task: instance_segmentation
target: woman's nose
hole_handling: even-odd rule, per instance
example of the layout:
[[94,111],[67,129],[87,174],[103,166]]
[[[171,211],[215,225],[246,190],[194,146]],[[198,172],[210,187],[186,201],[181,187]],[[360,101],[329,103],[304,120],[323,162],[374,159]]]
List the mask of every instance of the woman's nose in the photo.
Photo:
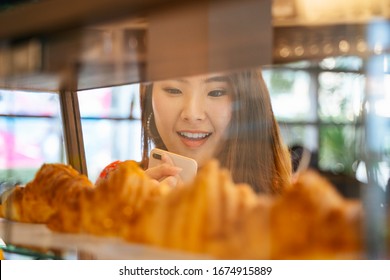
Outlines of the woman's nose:
[[186,98],[183,105],[183,109],[181,115],[182,119],[186,120],[187,121],[196,121],[203,120],[206,116],[204,103],[200,98],[194,97],[189,97],[191,98]]

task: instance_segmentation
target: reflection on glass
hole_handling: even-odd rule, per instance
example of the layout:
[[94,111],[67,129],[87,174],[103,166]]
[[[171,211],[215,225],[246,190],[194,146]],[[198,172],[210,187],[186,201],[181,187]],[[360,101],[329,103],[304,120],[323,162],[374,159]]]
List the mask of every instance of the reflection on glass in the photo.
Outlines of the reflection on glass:
[[339,122],[351,122],[355,121],[359,118],[364,94],[364,77],[358,74],[344,73],[322,72],[319,76],[319,82],[320,86],[319,93],[319,116],[321,120]]
[[64,154],[62,142],[62,128],[59,116],[59,100],[58,95],[53,93],[0,90],[0,182],[25,183],[29,181],[33,178],[35,173],[44,162],[64,162]]
[[122,118],[140,118],[139,95],[139,84],[128,85],[115,87],[94,89],[82,91],[78,92],[81,117]]
[[313,125],[291,125],[287,126],[286,124],[281,124],[281,132],[284,140],[289,147],[296,145],[300,145],[308,149],[315,154],[318,149],[318,144],[319,140],[317,131],[318,131],[317,127]]
[[[303,120],[307,121],[314,120],[315,115],[312,98],[310,91],[310,77],[308,73],[303,71],[289,70],[281,70],[276,69],[272,70],[263,70],[264,78],[269,90],[271,97],[274,111],[276,118],[280,121],[288,121],[292,120],[296,121]],[[292,106],[292,104],[297,104],[297,106]]]
[[36,92],[19,91],[11,90],[4,90],[0,89],[0,114],[26,115],[49,116],[57,116],[59,113],[59,102],[58,95],[54,93]]
[[35,173],[44,162],[64,162],[63,153],[61,125],[58,118],[14,118],[2,117],[0,120],[0,181],[16,181],[24,183],[28,182],[33,178]]
[[80,111],[81,116],[85,151],[89,178],[94,182],[102,169],[111,162],[118,160],[125,160],[129,159],[141,161],[141,137],[140,106],[140,84],[132,84],[123,86],[87,90],[78,92]]
[[358,57],[350,56],[343,56],[341,57],[329,57],[324,59],[320,61],[318,65],[321,69],[325,70],[330,69],[328,70],[350,71],[358,71],[356,72],[363,70],[363,62],[362,58]]
[[358,128],[353,125],[346,126],[323,126],[320,131],[321,147],[319,155],[319,167],[323,170],[328,170],[336,173],[340,173],[352,175],[355,173],[356,163],[362,155],[360,153],[362,137],[362,128],[358,126]]
[[141,160],[141,122],[138,120],[111,120],[107,119],[93,120],[84,119],[82,122],[82,126],[88,173],[90,180],[94,182],[103,168],[113,161],[120,160],[127,160],[129,159],[139,161]]

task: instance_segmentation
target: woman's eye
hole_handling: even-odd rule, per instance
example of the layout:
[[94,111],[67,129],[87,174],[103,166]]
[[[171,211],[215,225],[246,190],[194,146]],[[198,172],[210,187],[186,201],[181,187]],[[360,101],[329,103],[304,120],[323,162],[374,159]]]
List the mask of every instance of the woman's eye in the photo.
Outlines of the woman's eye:
[[164,88],[163,90],[168,93],[171,94],[179,94],[183,92],[179,89],[175,88]]
[[219,97],[227,94],[226,90],[215,90],[211,91],[207,94],[210,96],[215,97]]

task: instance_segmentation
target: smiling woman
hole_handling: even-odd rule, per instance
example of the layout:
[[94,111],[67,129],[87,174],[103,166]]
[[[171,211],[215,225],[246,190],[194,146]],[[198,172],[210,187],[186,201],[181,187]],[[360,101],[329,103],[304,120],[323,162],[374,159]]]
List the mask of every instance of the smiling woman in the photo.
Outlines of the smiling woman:
[[[195,159],[200,168],[211,158],[217,158],[223,166],[229,168],[236,183],[248,183],[256,192],[275,193],[281,193],[290,180],[291,170],[290,158],[286,147],[281,140],[278,124],[275,120],[272,109],[269,94],[262,77],[260,68],[238,72],[203,75],[170,80],[160,81],[144,86],[141,98],[143,133],[143,166],[147,166],[148,158],[151,144],[162,149]],[[164,172],[160,166],[159,172],[149,170],[145,171],[158,180],[162,180],[168,177],[176,177],[178,171],[173,172],[171,167]]]
[[218,147],[226,137],[227,127],[231,119],[232,105],[232,98],[231,87],[227,80],[220,77],[222,76],[197,76],[183,79],[157,82],[153,86],[152,104],[154,117],[158,133],[162,138],[166,148],[170,151],[179,154],[195,159],[200,166],[213,157]]

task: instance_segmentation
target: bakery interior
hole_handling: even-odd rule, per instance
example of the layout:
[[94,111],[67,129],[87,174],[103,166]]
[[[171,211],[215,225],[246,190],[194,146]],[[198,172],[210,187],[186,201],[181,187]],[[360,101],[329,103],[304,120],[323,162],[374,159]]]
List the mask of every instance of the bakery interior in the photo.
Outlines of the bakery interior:
[[[100,219],[109,221],[100,229],[87,227],[78,231],[67,230],[56,224],[47,226],[45,222],[13,220],[4,208],[6,197],[2,197],[3,217],[0,221],[1,249],[5,259],[248,259],[389,259],[390,253],[390,0],[327,0],[208,0],[188,1],[166,0],[86,0],[82,1],[48,0],[0,1],[0,192],[4,193],[16,186],[22,187],[32,181],[44,163],[60,163],[68,165],[94,183],[102,169],[112,161],[141,160],[141,137],[140,86],[146,82],[223,71],[260,67],[271,96],[273,109],[285,142],[291,150],[294,170],[306,159],[306,169],[315,170],[316,178],[311,184],[325,184],[335,190],[338,203],[348,209],[343,212],[321,206],[321,193],[313,193],[314,214],[297,212],[299,224],[274,225],[279,241],[269,233],[256,236],[258,230],[267,231],[267,222],[250,227],[250,219],[261,220],[255,215],[279,209],[281,213],[271,213],[281,222],[288,217],[288,201],[265,202],[230,227],[221,224],[221,237],[205,238],[191,234],[193,244],[181,246],[187,239],[167,229],[162,230],[167,238],[178,239],[161,244],[145,241],[128,232],[139,230],[137,222],[113,229],[106,225],[114,222],[102,214]],[[166,198],[167,212],[188,207]],[[151,213],[140,224],[157,232],[150,223],[156,218]],[[183,220],[181,226],[195,227],[189,218],[177,217]],[[254,247],[248,254],[236,248],[244,245]],[[219,176],[219,169],[213,165],[208,176]],[[213,217],[201,221],[200,228],[207,228]],[[98,205],[91,202],[88,209],[92,213]],[[167,198],[161,191],[151,190],[155,195]],[[307,235],[298,233],[303,227],[307,227]],[[320,236],[317,231],[329,232],[329,236]],[[157,235],[149,238],[157,241]]]

